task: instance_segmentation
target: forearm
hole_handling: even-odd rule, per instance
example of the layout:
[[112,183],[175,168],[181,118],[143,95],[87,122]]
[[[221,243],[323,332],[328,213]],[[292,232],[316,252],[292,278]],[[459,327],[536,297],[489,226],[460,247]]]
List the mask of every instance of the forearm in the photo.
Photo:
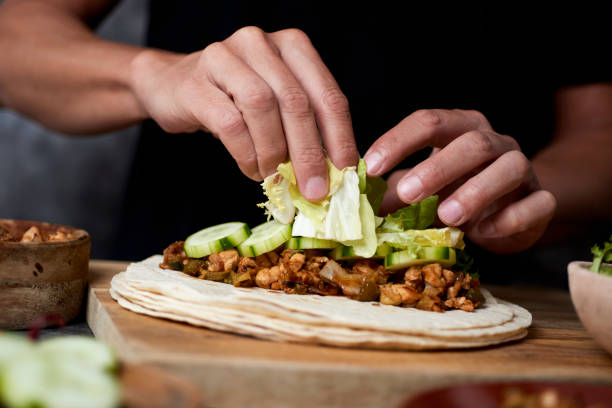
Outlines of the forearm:
[[612,163],[610,156],[612,149],[612,126],[584,130],[578,135],[559,139],[538,154],[533,161],[533,166],[543,188],[552,192],[558,200],[557,213],[552,223],[557,225],[557,231],[578,227],[612,218],[610,207],[612,200]]
[[132,91],[130,83],[130,65],[133,58],[140,52],[140,48],[109,42],[97,38],[86,24],[76,15],[45,1],[8,1],[0,7],[0,53],[3,61],[0,65],[0,104],[18,111],[40,122],[47,127],[66,133],[97,133],[125,127],[144,119],[146,115]]

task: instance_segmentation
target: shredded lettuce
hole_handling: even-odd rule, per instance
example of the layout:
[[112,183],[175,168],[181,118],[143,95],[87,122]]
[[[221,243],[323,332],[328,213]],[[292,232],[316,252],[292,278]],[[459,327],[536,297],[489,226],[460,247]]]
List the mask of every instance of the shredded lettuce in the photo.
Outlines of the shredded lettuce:
[[601,264],[604,262],[608,263],[612,262],[612,234],[608,241],[604,243],[601,249],[597,244],[591,248],[591,252],[594,257],[593,262],[591,267],[591,271],[607,275],[612,275],[612,266]]
[[295,208],[289,190],[291,185],[289,180],[285,178],[273,175],[266,178],[262,184],[264,190],[264,194],[268,197],[268,201],[257,205],[265,208],[268,219],[271,217],[284,224],[288,224],[292,222],[295,214]]

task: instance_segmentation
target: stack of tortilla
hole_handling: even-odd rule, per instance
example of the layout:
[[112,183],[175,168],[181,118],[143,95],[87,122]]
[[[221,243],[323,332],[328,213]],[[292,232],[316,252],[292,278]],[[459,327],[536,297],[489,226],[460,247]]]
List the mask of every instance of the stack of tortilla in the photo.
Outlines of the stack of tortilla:
[[481,347],[524,338],[532,319],[531,314],[522,307],[495,298],[486,290],[482,290],[487,303],[473,312],[454,310],[438,313],[381,304],[377,302],[361,302],[338,296],[296,295],[259,288],[238,288],[228,284],[194,278],[183,273],[159,268],[162,257],[157,255],[140,262],[129,265],[126,271],[115,276],[111,283],[111,295],[122,307],[142,314],[184,322],[194,325],[271,340],[332,345],[336,346],[414,350]]

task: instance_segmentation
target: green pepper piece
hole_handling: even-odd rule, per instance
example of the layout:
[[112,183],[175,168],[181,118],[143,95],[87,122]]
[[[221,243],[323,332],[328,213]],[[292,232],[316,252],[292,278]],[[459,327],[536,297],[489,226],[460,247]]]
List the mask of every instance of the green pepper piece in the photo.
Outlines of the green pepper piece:
[[200,277],[206,280],[216,281],[218,282],[222,282],[230,275],[230,271],[211,271],[205,270],[201,275]]
[[190,259],[184,267],[183,272],[192,276],[196,276],[200,274],[200,270],[203,263],[203,261],[198,259]]

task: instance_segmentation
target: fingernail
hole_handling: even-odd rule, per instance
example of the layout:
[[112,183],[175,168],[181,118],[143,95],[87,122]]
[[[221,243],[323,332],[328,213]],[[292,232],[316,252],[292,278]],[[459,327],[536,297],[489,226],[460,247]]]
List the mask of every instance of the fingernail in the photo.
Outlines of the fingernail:
[[405,180],[401,181],[398,187],[398,192],[402,201],[407,202],[412,202],[419,198],[423,191],[423,186],[419,178],[415,176],[411,176]]
[[366,165],[367,173],[370,174],[376,174],[376,173],[380,168],[382,164],[382,157],[378,152],[374,151],[375,152],[368,153],[364,158]]
[[324,178],[319,176],[314,176],[316,177],[312,177],[306,182],[304,194],[308,199],[321,200],[326,196],[327,192],[327,183]]
[[491,237],[495,235],[496,231],[495,225],[490,221],[485,221],[481,222],[478,228],[480,234],[486,237]]
[[455,200],[451,200],[447,202],[444,202],[440,207],[438,211],[439,216],[442,221],[446,224],[451,225],[459,225],[464,216],[464,211],[460,203]]

